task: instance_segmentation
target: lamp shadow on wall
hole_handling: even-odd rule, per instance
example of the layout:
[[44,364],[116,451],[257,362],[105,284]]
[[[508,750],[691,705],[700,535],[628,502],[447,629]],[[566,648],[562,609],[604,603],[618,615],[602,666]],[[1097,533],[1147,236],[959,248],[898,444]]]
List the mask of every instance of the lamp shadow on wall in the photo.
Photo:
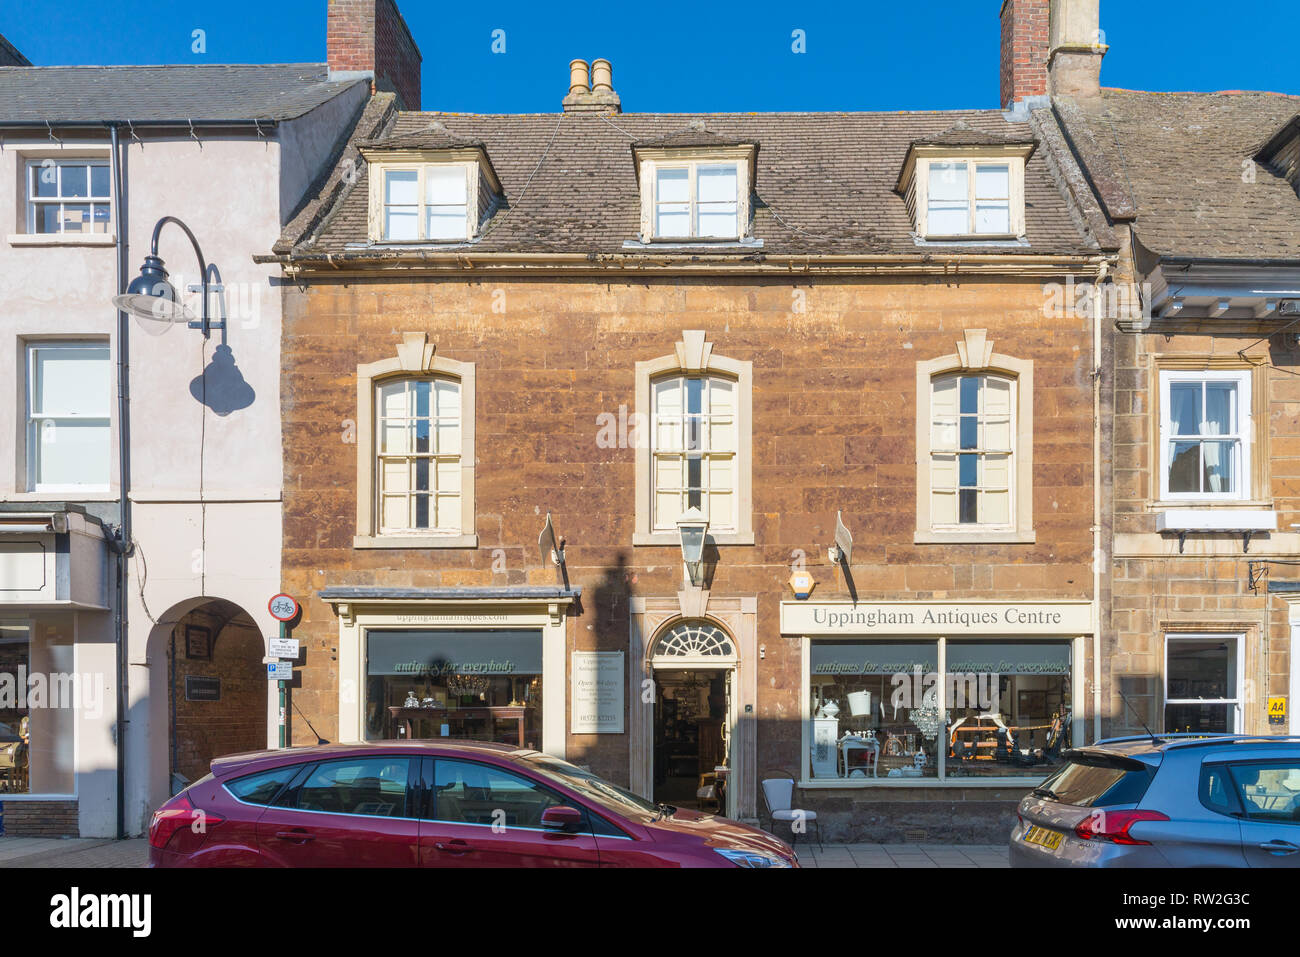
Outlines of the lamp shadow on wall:
[[219,270],[214,263],[208,265],[208,280],[218,288],[217,299],[218,319],[221,323],[221,342],[216,348],[211,359],[201,374],[190,382],[190,392],[193,397],[221,418],[250,407],[256,401],[256,392],[244,378],[227,341],[230,322],[225,293]]

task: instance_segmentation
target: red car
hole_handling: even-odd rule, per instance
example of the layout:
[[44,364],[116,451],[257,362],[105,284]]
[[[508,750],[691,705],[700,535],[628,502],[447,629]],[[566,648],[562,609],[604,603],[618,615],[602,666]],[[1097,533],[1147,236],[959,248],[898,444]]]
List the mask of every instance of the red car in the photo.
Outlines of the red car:
[[210,773],[156,810],[149,829],[151,867],[781,867],[798,867],[792,847],[768,833],[721,817],[657,805],[555,757],[505,745],[463,741],[402,741],[256,752],[214,759]]

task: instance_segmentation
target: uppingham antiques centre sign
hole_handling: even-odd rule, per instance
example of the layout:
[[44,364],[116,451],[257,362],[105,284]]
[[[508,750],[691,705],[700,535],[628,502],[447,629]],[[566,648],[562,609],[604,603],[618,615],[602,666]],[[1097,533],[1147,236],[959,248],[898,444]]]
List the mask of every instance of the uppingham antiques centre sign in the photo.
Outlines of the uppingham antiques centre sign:
[[1091,605],[1087,600],[1031,603],[1001,602],[916,603],[786,602],[781,603],[781,633],[788,635],[858,636],[939,635],[1035,635],[1052,634],[1078,636],[1091,633]]

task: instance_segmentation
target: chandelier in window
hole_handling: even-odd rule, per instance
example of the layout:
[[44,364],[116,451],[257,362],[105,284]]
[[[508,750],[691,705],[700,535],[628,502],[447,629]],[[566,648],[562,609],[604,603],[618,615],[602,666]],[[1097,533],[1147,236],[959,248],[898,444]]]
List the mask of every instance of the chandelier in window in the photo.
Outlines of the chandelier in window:
[[935,707],[923,707],[910,710],[908,717],[910,721],[917,726],[924,738],[928,740],[933,740],[937,737],[940,727],[949,724],[950,716],[948,712],[941,712]]
[[446,683],[448,692],[457,697],[465,696],[478,697],[488,690],[489,680],[485,675],[467,675],[458,673],[448,676]]

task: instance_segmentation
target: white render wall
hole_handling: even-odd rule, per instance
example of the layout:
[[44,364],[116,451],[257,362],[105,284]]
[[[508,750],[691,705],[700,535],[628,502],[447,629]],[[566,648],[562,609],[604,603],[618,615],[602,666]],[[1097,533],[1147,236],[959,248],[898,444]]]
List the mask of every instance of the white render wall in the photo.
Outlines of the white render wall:
[[[168,729],[165,640],[176,620],[207,598],[223,598],[244,609],[267,635],[277,634],[266,601],[279,590],[282,473],[279,388],[281,309],[277,267],[253,264],[252,255],[268,252],[282,230],[282,217],[296,208],[364,100],[365,88],[360,86],[282,129],[289,151],[286,155],[275,130],[260,140],[253,130],[192,140],[187,134],[134,141],[124,134],[129,252],[127,282],[138,272],[158,217],[175,215],[192,228],[207,258],[222,274],[229,328],[205,341],[200,332],[179,326],[156,338],[133,319],[130,334],[133,535],[138,553],[130,560],[126,804],[127,831],[139,834],[168,792]],[[25,215],[20,195],[24,159],[108,153],[108,139],[52,144],[47,137],[18,142],[7,136],[0,159],[0,389],[0,501],[77,500],[115,523],[118,497],[115,410],[111,491],[97,495],[36,495],[25,490],[25,342],[35,338],[99,338],[109,342],[116,362],[115,249],[111,244],[28,246],[12,239]],[[107,722],[81,722],[77,750],[81,835],[111,837],[115,829],[111,712]],[[250,405],[220,416],[191,396],[191,384],[224,342],[253,397]],[[176,289],[198,278],[197,260],[183,231],[171,224],[163,229],[160,251]],[[84,633],[89,642],[79,661],[112,675],[112,614]],[[277,705],[268,695],[267,744],[275,746]]]

